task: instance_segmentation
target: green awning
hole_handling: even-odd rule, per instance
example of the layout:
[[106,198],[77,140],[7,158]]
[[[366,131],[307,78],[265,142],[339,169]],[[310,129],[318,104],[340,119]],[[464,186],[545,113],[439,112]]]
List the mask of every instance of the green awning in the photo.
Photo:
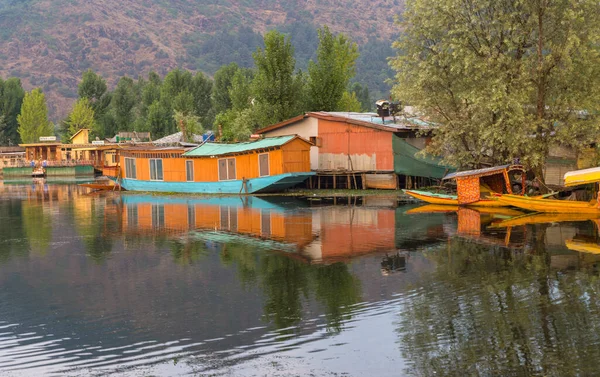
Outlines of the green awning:
[[416,154],[421,150],[397,136],[393,136],[394,168],[395,174],[422,177],[442,179],[446,174],[456,171],[456,168],[441,164],[441,159],[429,156],[421,156]]

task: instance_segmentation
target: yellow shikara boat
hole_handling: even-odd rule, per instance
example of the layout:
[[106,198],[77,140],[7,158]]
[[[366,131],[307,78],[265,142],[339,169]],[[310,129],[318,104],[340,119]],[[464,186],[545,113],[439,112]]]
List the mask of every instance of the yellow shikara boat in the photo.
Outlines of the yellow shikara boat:
[[525,191],[525,172],[522,166],[518,165],[503,165],[488,168],[458,172],[450,174],[444,177],[443,180],[456,180],[457,186],[457,195],[442,194],[416,190],[402,190],[407,194],[415,198],[431,204],[458,206],[495,207],[505,207],[507,205],[490,196],[496,193],[501,193],[505,192],[515,194],[511,181],[511,175],[515,174],[520,175],[519,187],[517,188],[518,194],[523,195]]
[[490,228],[499,228],[519,226],[533,224],[568,222],[578,222],[600,219],[600,213],[596,214],[590,213],[534,213],[515,217],[491,225]]
[[596,254],[600,254],[600,245],[596,243],[592,242],[587,242],[584,240],[578,240],[572,239],[574,240],[566,240],[565,245],[568,249],[580,252]]
[[[407,194],[415,198],[426,202],[431,204],[451,206],[460,206],[459,200],[457,195],[453,195],[434,193],[425,191],[413,190],[402,190]],[[486,207],[502,207],[507,206],[495,199],[491,199],[485,198],[472,203],[466,204],[465,205],[473,206]]]
[[[420,207],[414,208],[409,210],[404,213],[407,214],[415,214],[438,213],[444,213],[455,212],[464,207],[456,205],[446,205],[428,204]],[[524,213],[517,210],[506,207],[478,207],[473,209],[482,214],[491,215],[497,217],[514,217],[524,215]]]
[[[503,194],[504,195],[497,195],[497,200],[503,204],[512,206],[531,211],[539,212],[560,213],[587,214],[600,214],[600,208],[597,199],[592,200],[588,202],[550,199]],[[564,174],[565,186],[575,186],[592,183],[600,182],[600,167],[569,172]]]

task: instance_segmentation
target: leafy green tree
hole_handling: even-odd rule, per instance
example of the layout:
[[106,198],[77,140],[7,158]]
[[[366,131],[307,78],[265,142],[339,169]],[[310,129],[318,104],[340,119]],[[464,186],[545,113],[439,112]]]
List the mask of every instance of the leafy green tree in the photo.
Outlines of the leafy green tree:
[[231,80],[231,85],[229,89],[229,97],[231,101],[231,108],[235,111],[240,111],[249,107],[252,100],[251,85],[253,77],[253,72],[249,69],[238,69]]
[[408,101],[439,126],[427,149],[430,153],[444,156],[447,162],[466,167],[478,166],[484,163],[505,163],[517,158],[534,169],[539,179],[543,179],[542,170],[551,145],[564,145],[576,148],[598,140],[597,114],[600,109],[600,55],[597,48],[600,35],[600,4],[592,0],[552,2],[535,0],[514,1],[510,0],[410,0],[407,4],[402,25],[405,34],[394,44],[399,53],[390,63],[397,72],[394,94],[400,100]]
[[175,123],[172,117],[172,111],[165,107],[163,103],[159,101],[154,101],[148,108],[148,113],[146,119],[146,129],[151,132],[151,136],[156,139],[176,132]]
[[[107,86],[106,82],[102,77],[91,70],[88,70],[82,74],[82,80],[79,84],[78,89],[78,94],[79,98],[85,98],[89,101],[90,107],[93,109],[96,128],[95,132],[96,136],[103,138],[107,136],[110,137],[114,136],[113,123],[114,118],[112,114],[109,115],[112,97],[111,93],[107,91]],[[68,134],[68,125],[62,126],[64,135]]]
[[107,91],[107,85],[105,80],[90,69],[83,73],[81,82],[78,87],[78,96],[81,98],[88,98],[89,103],[96,112],[105,108],[108,104],[103,101],[105,95]]
[[94,112],[88,99],[84,97],[78,100],[75,104],[71,113],[70,114],[66,123],[68,124],[69,128],[69,135],[71,136],[81,129],[89,129],[94,132],[96,129],[96,123],[94,117]]
[[47,108],[45,98],[45,96],[39,88],[25,94],[22,104],[20,113],[17,118],[19,126],[18,131],[22,139],[23,143],[32,143],[38,141],[40,136],[48,136],[53,135],[53,125],[47,120]]
[[232,78],[231,85],[229,89],[229,97],[231,101],[231,108],[217,115],[216,122],[222,127],[223,133],[223,140],[228,141],[243,141],[248,140],[257,123],[253,109],[250,108],[252,99],[251,89],[252,71],[248,69],[238,69]]
[[253,55],[257,69],[256,75],[253,81],[252,92],[255,102],[253,107],[259,126],[264,126],[282,121],[297,115],[302,111],[299,93],[302,88],[302,83],[298,76],[294,75],[295,63],[293,46],[284,35],[272,29],[264,35],[265,49],[259,48]]
[[222,139],[224,141],[236,142],[249,140],[256,123],[254,112],[249,107],[248,109],[244,109],[238,112],[234,110],[230,110],[224,113],[218,114],[216,120],[222,127],[223,132]]
[[218,114],[226,111],[231,108],[231,104],[230,91],[232,80],[235,74],[240,69],[236,63],[231,63],[228,65],[223,66],[217,70],[214,76],[214,81],[211,94],[214,111]]
[[339,111],[357,112],[361,112],[361,103],[357,98],[355,92],[351,92],[345,91],[339,101],[336,107]]
[[133,86],[134,83],[132,79],[127,77],[122,77],[119,81],[115,90],[112,96],[111,106],[114,114],[114,118],[117,132],[122,131],[128,131],[133,130],[134,114],[134,108],[136,101],[135,92]]
[[200,134],[203,132],[201,123],[199,117],[191,113],[186,113],[181,111],[175,110],[174,116],[173,116],[176,123],[183,136],[183,141],[189,142],[193,142],[193,134]]
[[166,104],[170,104],[171,99],[173,99],[182,92],[190,92],[191,87],[193,78],[192,74],[188,71],[185,71],[180,69],[176,69],[169,72],[165,77],[162,84],[161,89],[161,98]]
[[17,145],[20,141],[20,136],[18,132],[18,126],[17,117],[20,111],[22,103],[25,93],[18,78],[10,78],[4,81],[0,78],[0,116],[2,120],[0,123],[0,145]]
[[208,127],[213,123],[214,113],[212,110],[212,104],[211,97],[213,84],[211,79],[199,72],[193,77],[190,89],[193,99],[194,114],[199,117],[203,126]]
[[370,96],[369,89],[367,85],[363,86],[359,83],[356,82],[351,85],[350,92],[354,94],[360,103],[361,105],[361,110],[366,112],[371,111],[374,107],[374,103]]
[[172,102],[172,107],[174,111],[178,111],[183,113],[187,115],[190,114],[194,114],[194,99],[191,93],[187,91],[182,91],[175,96]]
[[334,36],[326,25],[318,32],[320,42],[317,51],[317,63],[310,61],[308,66],[309,80],[309,86],[310,109],[316,111],[331,111],[340,110],[338,106],[342,97],[347,89],[350,79],[355,75],[355,62],[359,55],[357,45],[351,41],[341,33],[336,36]]

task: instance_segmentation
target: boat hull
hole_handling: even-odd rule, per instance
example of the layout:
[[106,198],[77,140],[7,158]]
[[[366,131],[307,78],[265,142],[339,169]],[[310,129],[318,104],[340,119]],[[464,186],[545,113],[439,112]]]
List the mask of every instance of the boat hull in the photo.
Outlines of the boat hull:
[[119,180],[120,186],[129,191],[169,192],[186,193],[229,194],[245,194],[268,193],[274,193],[283,191],[305,181],[309,177],[315,174],[314,172],[304,172],[300,173],[289,173],[272,176],[248,179],[245,184],[242,180],[238,180],[211,182],[178,182],[150,181],[130,179],[125,179]]
[[580,214],[584,213],[589,214],[600,214],[600,210],[597,206],[596,201],[585,202],[581,201],[572,201],[549,199],[526,197],[505,194],[505,195],[498,195],[498,201],[504,204],[536,212],[557,213],[571,213]]
[[[429,193],[424,191],[410,190],[402,190],[407,194],[415,198],[426,202],[432,204],[437,204],[455,206],[459,205],[458,201],[458,197],[455,195],[450,195]],[[465,206],[482,207],[503,207],[508,206],[495,199],[480,199],[479,201],[467,204]]]

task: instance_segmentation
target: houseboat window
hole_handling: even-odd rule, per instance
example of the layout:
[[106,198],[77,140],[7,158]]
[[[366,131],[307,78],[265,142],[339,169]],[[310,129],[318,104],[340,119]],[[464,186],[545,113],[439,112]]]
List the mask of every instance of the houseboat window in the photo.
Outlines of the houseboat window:
[[219,176],[219,180],[236,180],[236,162],[235,158],[227,158],[218,160]]
[[194,181],[194,174],[193,165],[193,161],[189,160],[187,161],[186,162],[186,180],[189,181]]
[[152,223],[154,228],[160,228],[165,226],[165,221],[164,206],[162,205],[153,205],[152,208]]
[[130,205],[128,206],[127,207],[127,223],[128,227],[132,228],[136,228],[138,224],[138,209],[136,205]]
[[189,205],[188,208],[188,228],[190,229],[194,229],[195,227],[196,221],[195,210],[195,206],[193,205]]
[[163,168],[162,159],[150,159],[150,180],[157,180],[162,181],[163,179]]
[[126,178],[129,178],[136,179],[137,175],[136,174],[136,160],[133,158],[125,158],[125,174]]
[[264,154],[259,154],[258,159],[259,157],[259,176],[269,176],[269,157],[268,153],[262,153]]

